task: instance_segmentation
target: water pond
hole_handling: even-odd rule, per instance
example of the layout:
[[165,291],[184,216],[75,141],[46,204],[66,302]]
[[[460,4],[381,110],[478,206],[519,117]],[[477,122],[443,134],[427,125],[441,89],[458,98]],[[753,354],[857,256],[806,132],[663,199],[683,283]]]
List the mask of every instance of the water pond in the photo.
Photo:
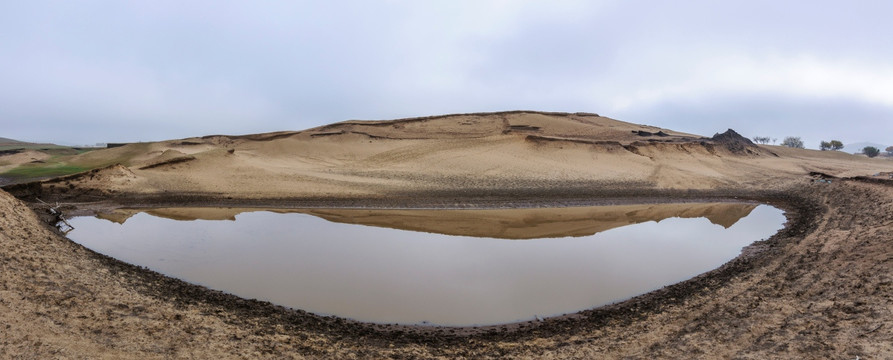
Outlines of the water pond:
[[76,229],[68,234],[70,239],[98,252],[181,279],[248,298],[254,298],[320,314],[335,315],[367,322],[459,326],[500,324],[571,313],[627,299],[714,269],[738,255],[745,245],[771,236],[784,225],[783,212],[771,206],[739,203],[697,203],[496,210],[415,210],[176,208],[131,210],[120,209],[93,217],[77,217],[70,221]]

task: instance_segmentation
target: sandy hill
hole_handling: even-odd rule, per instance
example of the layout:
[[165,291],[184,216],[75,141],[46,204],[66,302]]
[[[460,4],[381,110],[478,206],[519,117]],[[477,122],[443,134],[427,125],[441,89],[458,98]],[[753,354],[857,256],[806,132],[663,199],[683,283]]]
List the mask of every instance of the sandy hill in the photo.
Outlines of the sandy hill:
[[152,143],[139,143],[81,154],[68,160],[70,165],[87,167],[110,166],[102,170],[46,183],[44,187],[74,187],[100,195],[135,193],[146,194],[197,193],[260,198],[385,196],[422,191],[506,191],[559,188],[616,189],[632,186],[661,189],[708,189],[760,181],[767,176],[799,176],[814,171],[845,176],[893,170],[892,162],[864,159],[837,152],[825,152],[756,145],[731,130],[708,138],[655,127],[628,123],[589,113],[550,113],[515,111],[496,113],[447,115],[386,121],[347,121],[297,132],[281,132],[240,136],[217,135]]
[[[36,164],[32,166],[42,167],[46,160],[56,155],[66,154],[69,155],[77,153],[74,149],[52,144],[45,144],[31,143],[3,137],[0,137],[0,175],[8,171],[16,168],[24,164]],[[4,183],[4,178],[0,177],[0,186]]]

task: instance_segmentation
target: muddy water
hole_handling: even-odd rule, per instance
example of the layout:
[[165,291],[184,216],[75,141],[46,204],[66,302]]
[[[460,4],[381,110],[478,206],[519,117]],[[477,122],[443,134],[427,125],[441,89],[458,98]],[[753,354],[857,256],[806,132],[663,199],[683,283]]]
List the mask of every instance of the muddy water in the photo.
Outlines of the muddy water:
[[499,324],[570,313],[626,299],[694,276],[717,267],[738,255],[742,247],[773,235],[784,223],[782,211],[765,205],[717,203],[609,206],[547,209],[487,210],[270,210],[219,208],[177,208],[121,211],[70,220],[76,229],[68,237],[90,249],[179,278],[248,298],[255,298],[308,311],[379,323],[462,325]]

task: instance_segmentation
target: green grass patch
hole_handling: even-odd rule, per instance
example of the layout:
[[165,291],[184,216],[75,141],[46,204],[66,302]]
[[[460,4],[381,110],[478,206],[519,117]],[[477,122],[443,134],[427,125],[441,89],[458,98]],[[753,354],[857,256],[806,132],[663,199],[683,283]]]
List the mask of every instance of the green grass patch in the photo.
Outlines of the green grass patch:
[[89,170],[92,168],[70,165],[63,165],[53,164],[49,165],[33,164],[26,164],[0,174],[0,176],[19,179],[35,179],[68,175]]
[[56,155],[74,155],[86,153],[92,151],[104,149],[105,148],[81,147],[72,147],[55,145],[33,144],[28,144],[24,145],[14,145],[0,146],[0,151],[17,150],[23,151],[26,150],[33,150]]
[[17,145],[8,145],[0,146],[0,151],[9,150],[57,150],[74,149],[74,148],[66,146],[47,144],[21,144]]
[[77,154],[83,154],[88,152],[103,149],[101,148],[74,148],[75,151],[76,149]]
[[26,163],[0,174],[0,177],[16,183],[26,182],[55,177],[68,175],[116,164],[129,165],[133,158],[143,154],[148,150],[149,144],[137,145],[111,149],[89,148],[59,147],[33,149],[51,156],[40,162]]

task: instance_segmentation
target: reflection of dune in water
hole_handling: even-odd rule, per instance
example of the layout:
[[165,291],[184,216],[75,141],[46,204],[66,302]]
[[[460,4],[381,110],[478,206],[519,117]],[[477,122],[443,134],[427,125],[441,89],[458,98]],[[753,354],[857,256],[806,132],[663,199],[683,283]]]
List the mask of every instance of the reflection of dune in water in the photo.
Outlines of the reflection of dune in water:
[[132,209],[116,209],[110,212],[101,213],[97,213],[95,217],[121,224],[138,213],[143,212],[153,216],[175,220],[185,221],[200,220],[235,220],[235,216],[243,212],[257,211],[260,209],[230,208],[218,208],[185,207],[181,208]]
[[454,235],[511,239],[527,239],[578,236],[585,236],[623,226],[651,221],[659,221],[669,218],[706,218],[712,223],[728,228],[750,213],[758,205],[742,203],[682,203],[678,204],[650,204],[584,207],[471,210],[398,210],[376,209],[268,209],[246,208],[161,208],[148,210],[118,209],[111,213],[98,214],[97,217],[119,223],[139,212],[145,212],[154,216],[178,220],[234,220],[238,213],[256,211],[269,211],[283,213],[303,213],[315,216],[334,222]]
[[706,204],[658,204],[557,208],[473,210],[311,210],[306,212],[330,221],[456,235],[512,239],[526,239],[592,235],[599,232],[627,225],[676,217],[685,218],[705,217],[713,223],[727,228],[749,214],[757,205],[736,203],[710,203]]

